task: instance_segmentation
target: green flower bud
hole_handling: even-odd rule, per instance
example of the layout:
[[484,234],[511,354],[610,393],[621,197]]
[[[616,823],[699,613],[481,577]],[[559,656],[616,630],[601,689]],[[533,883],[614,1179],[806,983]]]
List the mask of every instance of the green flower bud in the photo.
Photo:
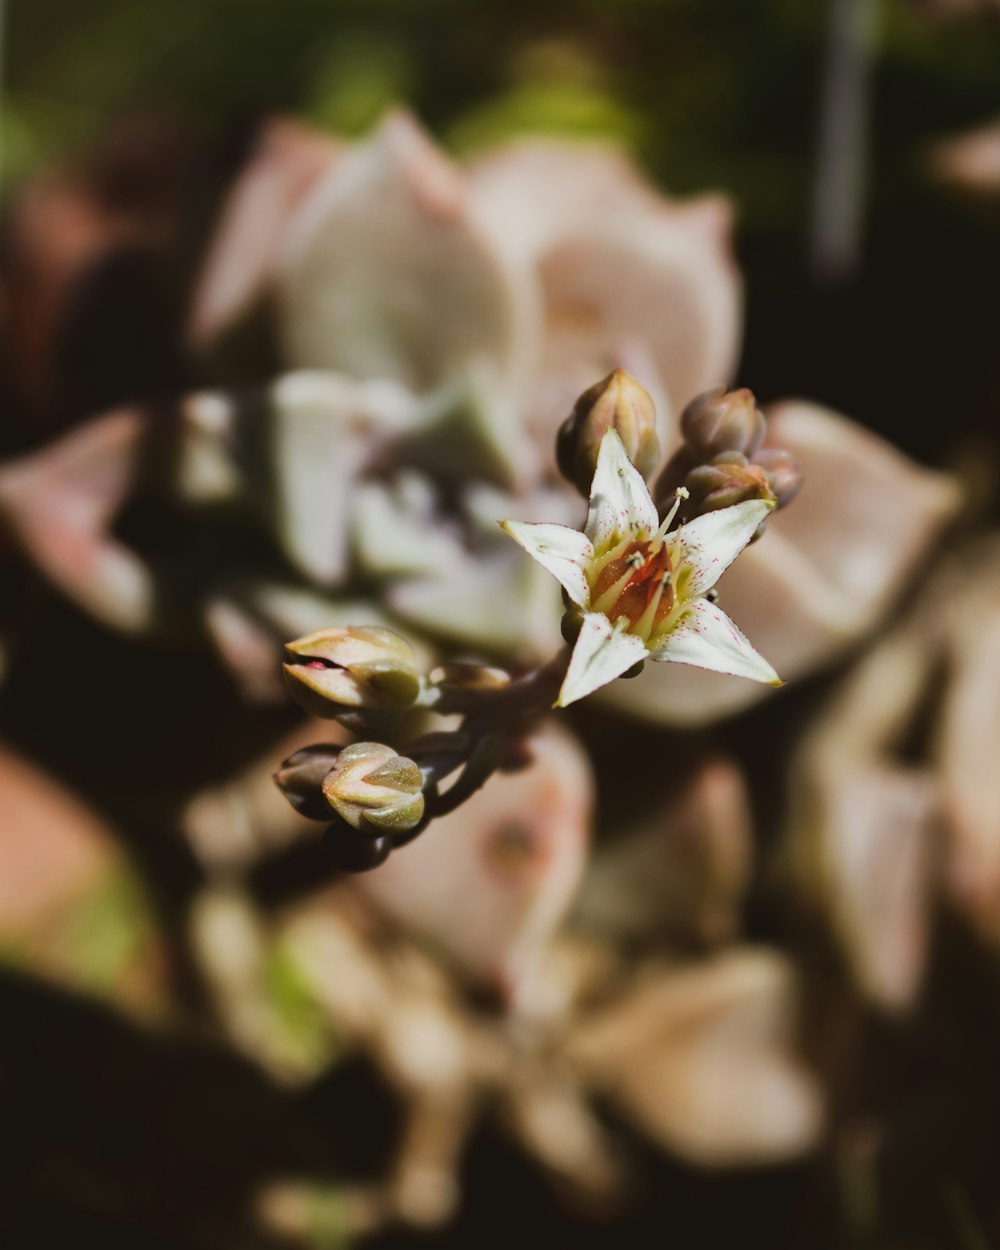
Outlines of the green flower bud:
[[314,744],[301,749],[286,759],[273,776],[275,783],[296,811],[310,819],[329,820],[330,809],[322,790],[322,784],[327,774],[337,761],[341,748],[334,744]]
[[600,445],[605,433],[613,427],[619,434],[628,457],[643,477],[648,477],[659,461],[660,449],[655,426],[655,407],[649,393],[624,370],[618,369],[584,392],[576,402],[573,411],[560,428],[556,442],[557,461],[561,473],[585,498],[589,496]]
[[775,500],[764,469],[748,461],[745,455],[738,452],[728,452],[717,456],[711,463],[697,467],[688,474],[685,483],[690,495],[685,511],[689,519],[702,514],[753,499]]
[[384,834],[373,837],[369,832],[356,829],[340,819],[329,825],[324,832],[324,841],[332,856],[337,867],[346,872],[362,872],[372,870],[385,862],[393,848],[392,835]]
[[765,472],[770,489],[775,497],[779,508],[786,506],[795,496],[802,484],[802,475],[792,454],[785,449],[764,449],[756,452],[752,461]]
[[684,439],[694,459],[700,463],[710,461],[722,453],[738,452],[749,458],[757,450],[764,436],[765,422],[763,414],[757,409],[755,399],[750,389],[742,388],[728,393],[724,387],[718,387],[698,396],[688,404],[681,417],[681,428]]
[[288,644],[289,661],[283,666],[290,691],[306,712],[323,717],[340,718],[345,711],[366,710],[401,712],[411,707],[421,689],[414,651],[405,640],[390,630],[377,625],[320,630]]
[[343,749],[322,783],[323,792],[330,807],[353,828],[372,835],[408,832],[419,823],[424,814],[423,775],[419,766],[412,760],[400,755],[387,745],[361,741]]

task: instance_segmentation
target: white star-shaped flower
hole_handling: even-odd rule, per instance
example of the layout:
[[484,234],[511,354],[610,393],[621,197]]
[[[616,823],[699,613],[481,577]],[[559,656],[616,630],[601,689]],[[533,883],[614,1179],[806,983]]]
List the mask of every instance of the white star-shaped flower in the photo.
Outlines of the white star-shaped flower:
[[602,439],[583,533],[558,524],[501,522],[502,528],[561,583],[569,597],[583,612],[583,623],[555,706],[567,706],[615,679],[642,660],[681,662],[774,685],[782,684],[771,665],[760,655],[709,594],[716,582],[745,546],[774,505],[770,501],[752,500],[705,514],[668,534],[679,500],[662,523],[644,480],[627,457],[618,433],[610,429]]

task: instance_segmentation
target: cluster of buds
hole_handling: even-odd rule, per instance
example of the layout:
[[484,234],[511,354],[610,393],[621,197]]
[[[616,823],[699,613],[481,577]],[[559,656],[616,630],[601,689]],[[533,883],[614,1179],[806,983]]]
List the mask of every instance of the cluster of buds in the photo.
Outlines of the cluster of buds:
[[[562,625],[567,645],[551,661],[516,679],[505,670],[478,665],[445,664],[424,677],[410,644],[386,627],[370,626],[324,629],[288,644],[285,675],[294,698],[312,715],[332,718],[364,738],[348,747],[320,743],[296,752],[275,773],[276,783],[299,813],[327,824],[327,837],[339,867],[353,872],[377,867],[395,849],[415,838],[433,819],[457,808],[497,770],[522,766],[525,722],[552,706],[568,706],[620,677],[639,675],[646,659],[690,664],[779,686],[779,676],[717,605],[714,583],[761,527],[770,511],[788,500],[798,487],[798,473],[789,455],[761,448],[766,424],[749,391],[713,391],[696,399],[682,415],[684,445],[664,469],[657,491],[674,480],[669,507],[659,507],[646,484],[659,458],[653,401],[639,383],[618,369],[581,396],[557,438],[557,457],[564,476],[590,497],[583,530],[547,523],[501,521],[506,533],[561,583],[568,608]],[[413,738],[400,751],[381,740],[389,731],[405,733],[406,716],[413,711],[461,717],[460,727]],[[682,506],[692,519],[672,528]],[[455,772],[457,776],[443,792],[439,784]]]
[[[339,869],[355,872],[376,868],[395,849],[414,839],[432,819],[456,808],[498,768],[513,769],[525,762],[520,747],[525,715],[545,709],[558,686],[559,665],[542,668],[515,682],[507,671],[474,664],[447,664],[425,677],[419,673],[415,653],[405,640],[385,627],[365,626],[321,630],[288,644],[285,676],[293,696],[308,713],[336,721],[365,735],[403,728],[405,713],[415,710],[465,717],[460,729],[426,734],[407,743],[404,753],[380,740],[364,740],[344,747],[324,742],[303,748],[285,760],[273,777],[280,790],[300,815],[326,824],[325,838]],[[460,769],[458,778],[442,793],[440,783]]]
[[693,399],[680,418],[684,443],[668,462],[655,485],[654,496],[662,506],[672,501],[679,486],[689,492],[683,513],[688,519],[750,500],[762,500],[781,508],[791,501],[801,485],[801,475],[790,453],[782,449],[762,447],[767,425],[751,391],[745,388],[729,391],[720,386]]

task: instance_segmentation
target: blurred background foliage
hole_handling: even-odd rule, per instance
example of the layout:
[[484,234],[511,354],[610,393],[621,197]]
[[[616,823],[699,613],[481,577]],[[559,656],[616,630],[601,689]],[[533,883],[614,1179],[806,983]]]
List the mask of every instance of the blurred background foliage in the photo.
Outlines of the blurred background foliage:
[[945,407],[975,426],[995,385],[986,349],[1000,330],[992,289],[1000,276],[1000,248],[990,213],[939,186],[929,174],[928,152],[935,141],[987,120],[1000,108],[1000,31],[995,12],[943,14],[950,6],[891,0],[873,5],[875,48],[862,266],[852,281],[822,292],[809,277],[808,260],[822,76],[831,5],[794,0],[549,0],[543,5],[485,0],[365,0],[186,0],[138,5],[126,0],[17,0],[9,5],[3,123],[7,180],[85,150],[112,123],[137,113],[170,117],[214,151],[236,144],[259,116],[284,109],[345,135],[362,134],[393,102],[406,101],[445,145],[462,156],[516,133],[539,132],[615,138],[628,144],[656,179],[675,194],[722,188],[738,204],[740,260],[748,276],[749,326],[742,380],[766,399],[798,391],[850,413],[925,459],[940,459],[938,415]]
[[[108,121],[136,107],[162,109],[212,133],[250,113],[284,107],[347,135],[362,134],[393,101],[406,100],[447,144],[460,153],[526,130],[616,137],[632,144],[649,167],[679,192],[719,185],[735,195],[749,226],[793,227],[808,199],[827,6],[790,0],[549,0],[543,5],[476,0],[346,2],[339,0],[174,0],[169,4],[137,5],[126,0],[34,0],[10,4],[5,122],[10,148],[7,167],[16,172],[71,151],[96,137]],[[874,163],[887,193],[906,194],[897,177],[900,166],[917,162],[927,134],[973,124],[997,106],[996,45],[977,20],[943,24],[900,0],[891,0],[877,14],[880,62]]]
[[[543,132],[623,140],[660,185],[677,194],[723,190],[738,207],[737,248],[747,287],[747,333],[739,378],[764,401],[798,392],[850,414],[926,462],[941,465],[978,448],[995,456],[1000,330],[1000,245],[996,201],[970,199],[934,179],[929,158],[933,144],[1000,114],[1000,21],[994,12],[942,19],[927,6],[898,0],[878,2],[861,264],[839,283],[820,283],[809,269],[809,239],[830,4],[794,0],[353,0],[7,0],[2,105],[2,177],[8,190],[33,173],[83,160],[114,126],[133,117],[165,116],[196,150],[185,175],[219,201],[261,116],[288,111],[342,135],[363,135],[389,105],[405,101],[449,151],[465,156],[515,134]],[[76,707],[99,706],[116,727],[117,752],[87,751],[35,701],[33,673],[12,671],[3,704],[23,711],[14,739],[58,767],[60,778],[90,790],[115,815],[139,810],[147,783],[169,793],[220,778],[291,719],[288,709],[246,715],[230,683],[204,655],[121,644],[64,607],[47,637],[72,636],[91,661],[71,685]],[[935,1186],[952,1169],[949,1141],[995,1141],[982,1075],[995,1067],[996,1005],[981,995],[984,972],[959,937],[914,1033],[903,1047],[891,1024],[867,1024],[874,1091],[892,1104],[910,1151],[887,1182],[900,1245],[978,1248],[979,1233],[957,1189],[953,1202]],[[291,1169],[309,1154],[298,1122],[278,1136],[290,1109],[241,1068],[220,1081],[215,1059],[166,1056],[150,1039],[119,1036],[121,1023],[100,1017],[72,1055],[108,1053],[100,1081],[114,1085],[117,1049],[147,1048],[172,1079],[121,1128],[123,1156],[174,1085],[189,1092],[162,1192],[201,1195],[212,1168]],[[123,835],[158,897],[145,901],[129,875],[100,882],[83,912],[68,917],[52,952],[2,949],[0,960],[51,970],[62,983],[94,993],[126,981],[157,923],[175,938],[176,911],[199,874],[184,849],[160,835],[161,811]],[[785,1242],[820,1247],[875,1244],[810,1219],[835,1207],[866,1202],[855,1178],[821,1172],[797,1217],[786,1209],[793,1173],[715,1178],[677,1166],[666,1175],[645,1229],[681,1209],[679,1236],[721,1246],[739,1224],[783,1232]],[[758,792],[775,783],[816,690],[813,686],[724,729],[724,743],[747,760]],[[94,1076],[82,1058],[70,1081],[51,1090],[39,1116],[35,1088],[11,1112],[19,1124],[66,1125],[76,1134],[65,1155],[87,1157],[92,1108],[70,1115]],[[280,950],[265,971],[276,1008],[304,1055],[322,1053],[333,1043]],[[79,1019],[39,988],[10,982],[12,1068],[35,1059],[31,1012],[46,1018],[53,1038],[80,1034]],[[911,1092],[946,1076],[961,1092],[967,1123],[949,1138],[926,1111],[911,1112]],[[496,1144],[476,1138],[465,1177],[471,1201],[497,1187]],[[330,1106],[349,1106],[356,1073],[347,1070],[309,1093],[319,1120]],[[756,938],[782,937],[782,919],[753,899],[747,927]],[[157,708],[137,742],[128,709],[142,681]],[[501,1159],[515,1191],[536,1195],[540,1183],[519,1160]],[[43,1245],[47,1177],[24,1223]],[[202,1093],[225,1140],[203,1140]],[[157,986],[138,986],[136,1005],[155,1017]],[[227,704],[239,728],[220,740],[215,725]],[[607,1230],[576,1227],[577,1245],[600,1243]],[[79,1218],[75,1208],[51,1219],[60,1235]],[[453,1231],[454,1245],[475,1244],[476,1226]],[[534,1234],[567,1235],[554,1214]],[[124,389],[132,353],[125,351],[114,385]],[[205,211],[194,247],[208,237],[214,213]],[[994,1182],[968,1164],[966,1170],[990,1192]],[[502,1215],[511,1235],[520,1217],[513,1208]],[[913,1176],[935,1178],[922,1198]],[[123,397],[101,393],[92,410]],[[221,1230],[230,1207],[213,1209]]]

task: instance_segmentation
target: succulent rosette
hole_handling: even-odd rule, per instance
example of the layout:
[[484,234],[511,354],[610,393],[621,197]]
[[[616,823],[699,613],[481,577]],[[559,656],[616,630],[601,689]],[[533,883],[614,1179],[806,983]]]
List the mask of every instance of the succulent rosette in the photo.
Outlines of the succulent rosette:
[[[533,663],[558,644],[559,592],[537,565],[524,561],[495,528],[500,519],[574,525],[580,504],[555,467],[555,433],[584,386],[620,367],[637,376],[655,403],[655,439],[668,459],[681,440],[680,412],[694,397],[732,379],[740,343],[740,278],[731,256],[731,209],[721,196],[677,202],[646,183],[619,149],[602,145],[520,140],[459,167],[442,154],[409,116],[395,112],[370,137],[354,143],[328,141],[288,123],[272,124],[232,190],[193,300],[188,335],[234,387],[195,394],[181,405],[177,449],[156,485],[191,509],[242,508],[253,518],[241,556],[218,562],[192,597],[216,644],[252,697],[283,697],[275,666],[283,641],[326,624],[396,626],[425,649]],[[693,484],[712,503],[752,492],[795,460],[809,485],[727,575],[721,588],[728,609],[790,680],[830,661],[879,621],[957,504],[951,480],[918,467],[874,435],[818,406],[792,401],[767,410],[767,436],[751,461],[740,451],[707,468]],[[116,627],[142,631],[157,625],[163,575],[117,536],[115,518],[150,463],[151,414],[132,409],[102,416],[40,452],[0,467],[0,510],[15,541],[58,588]],[[702,723],[747,707],[766,687],[702,669],[664,663],[641,682],[617,683],[604,696],[626,712],[659,722]],[[261,384],[258,342],[249,331],[267,305],[285,372],[246,403],[239,388]],[[286,561],[280,569],[253,555],[262,521]]]

